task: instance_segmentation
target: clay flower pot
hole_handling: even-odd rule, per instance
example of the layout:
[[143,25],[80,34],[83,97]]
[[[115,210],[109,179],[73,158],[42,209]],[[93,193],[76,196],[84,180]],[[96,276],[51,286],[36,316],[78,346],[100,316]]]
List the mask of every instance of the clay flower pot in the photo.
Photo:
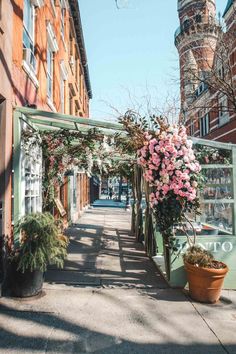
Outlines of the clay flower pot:
[[190,297],[194,300],[205,303],[214,303],[218,301],[220,297],[221,290],[223,285],[224,279],[229,269],[224,263],[216,261],[213,262],[220,263],[223,267],[218,269],[214,268],[209,268],[199,267],[195,265],[185,262],[185,268],[187,273],[187,277],[189,285],[189,289]]

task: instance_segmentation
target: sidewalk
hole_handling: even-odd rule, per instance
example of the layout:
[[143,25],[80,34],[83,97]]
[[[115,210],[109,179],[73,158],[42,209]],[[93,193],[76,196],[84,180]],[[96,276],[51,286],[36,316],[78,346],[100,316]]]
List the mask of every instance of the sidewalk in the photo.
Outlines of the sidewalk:
[[120,208],[91,208],[84,215],[68,232],[71,240],[68,259],[63,270],[59,271],[53,268],[48,271],[44,288],[44,295],[37,299],[20,300],[0,298],[0,354],[36,353],[85,353],[108,354],[124,353],[143,354],[215,354],[236,353],[236,292],[225,291],[223,300],[215,305],[205,305],[193,303],[179,290],[170,289],[157,271],[153,263],[145,256],[142,245],[136,243],[133,237],[129,235],[130,221],[130,213]]

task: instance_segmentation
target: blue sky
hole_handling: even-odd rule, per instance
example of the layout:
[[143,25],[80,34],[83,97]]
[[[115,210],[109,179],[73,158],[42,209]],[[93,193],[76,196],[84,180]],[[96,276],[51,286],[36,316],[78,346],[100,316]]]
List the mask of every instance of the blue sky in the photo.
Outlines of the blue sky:
[[[174,33],[178,25],[177,0],[118,0],[121,4],[128,5],[118,10],[114,0],[79,0],[82,21],[90,73],[90,77],[93,93],[93,98],[90,103],[90,118],[107,120],[114,119],[118,115],[115,110],[123,113],[129,108],[137,108],[140,103],[149,102],[152,107],[159,107],[160,111],[165,108],[166,97],[170,99],[178,94],[178,56],[174,44]],[[226,6],[227,0],[217,0],[217,10],[222,12]]]

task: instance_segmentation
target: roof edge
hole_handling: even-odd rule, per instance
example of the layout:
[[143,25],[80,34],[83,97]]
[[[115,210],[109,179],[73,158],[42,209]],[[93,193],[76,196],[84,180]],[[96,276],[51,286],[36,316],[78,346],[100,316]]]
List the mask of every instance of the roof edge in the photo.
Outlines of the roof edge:
[[82,64],[82,65],[84,69],[85,81],[88,94],[88,95],[91,100],[92,96],[92,91],[89,72],[88,64],[85,45],[83,33],[82,24],[79,7],[78,0],[69,0],[69,4],[71,12],[73,19],[75,30],[79,48]]

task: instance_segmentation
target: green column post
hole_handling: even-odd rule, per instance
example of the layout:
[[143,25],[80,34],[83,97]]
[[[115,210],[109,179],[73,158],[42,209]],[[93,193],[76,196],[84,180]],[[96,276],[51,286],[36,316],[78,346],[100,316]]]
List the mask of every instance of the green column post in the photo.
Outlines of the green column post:
[[[14,195],[13,204],[13,219],[15,225],[17,221],[18,221],[21,215],[21,125],[20,121],[21,113],[16,111],[13,114],[13,169],[14,173],[13,182],[13,191]],[[15,245],[17,243],[19,239],[19,235],[14,234],[14,241]]]

